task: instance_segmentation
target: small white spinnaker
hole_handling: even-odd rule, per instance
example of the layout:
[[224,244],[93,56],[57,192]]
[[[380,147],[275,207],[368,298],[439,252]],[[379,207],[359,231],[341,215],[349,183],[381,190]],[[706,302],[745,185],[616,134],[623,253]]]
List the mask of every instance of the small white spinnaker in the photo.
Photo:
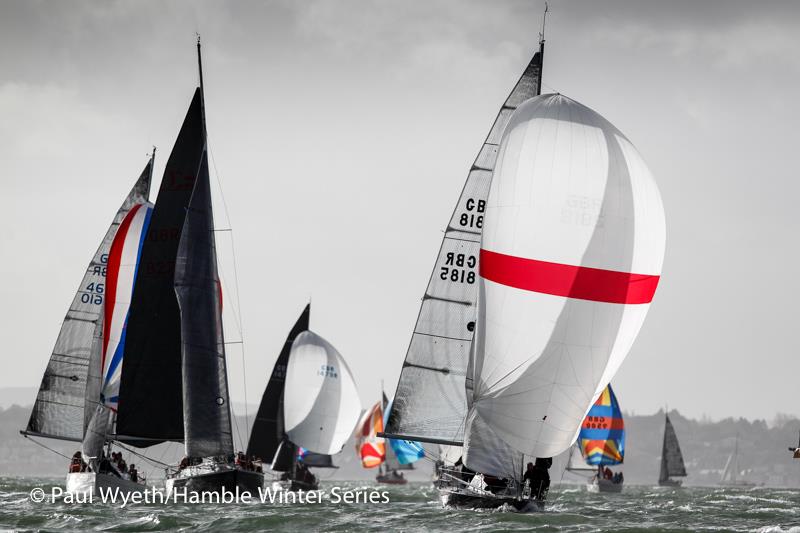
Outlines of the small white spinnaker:
[[344,359],[333,346],[320,336],[310,331],[304,331],[294,340],[287,370],[283,404],[285,429],[290,441],[312,452],[324,454],[334,454],[340,452],[348,439],[352,434],[361,414],[361,404],[353,377]]

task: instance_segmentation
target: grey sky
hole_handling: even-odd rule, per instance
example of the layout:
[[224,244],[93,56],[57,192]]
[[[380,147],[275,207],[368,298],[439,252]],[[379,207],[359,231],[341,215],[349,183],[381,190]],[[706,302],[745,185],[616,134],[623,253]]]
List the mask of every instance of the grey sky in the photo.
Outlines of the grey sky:
[[[332,342],[351,363],[365,405],[377,400],[381,378],[394,387],[444,228],[472,161],[498,109],[536,47],[542,1],[295,2],[45,2],[0,0],[0,217],[2,370],[0,386],[37,386],[62,319],[85,266],[153,144],[159,147],[154,192],[196,83],[194,32],[203,33],[209,139],[235,233],[250,401],[256,403],[284,337],[310,295],[313,299],[312,328]],[[649,413],[666,404],[690,415],[770,417],[777,411],[800,415],[796,399],[800,361],[797,336],[798,259],[797,168],[800,79],[800,4],[761,2],[552,2],[543,83],[593,108],[615,124],[639,148],[660,183],[667,216],[667,251],[662,280],[645,326],[614,383],[624,409]],[[231,348],[230,375],[234,399],[243,399],[241,355]]]

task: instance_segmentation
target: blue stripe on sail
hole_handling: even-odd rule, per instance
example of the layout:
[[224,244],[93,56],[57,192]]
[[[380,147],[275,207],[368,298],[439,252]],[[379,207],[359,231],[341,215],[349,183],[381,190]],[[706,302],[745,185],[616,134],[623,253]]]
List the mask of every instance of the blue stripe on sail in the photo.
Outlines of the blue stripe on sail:
[[598,429],[581,429],[579,439],[598,440],[621,440],[624,435],[624,430],[614,429],[616,430]]
[[121,363],[123,356],[126,333],[127,319],[127,315],[126,317],[119,343],[116,348],[104,380],[104,387],[107,385],[117,367]]
[[[153,210],[150,206],[145,206],[146,211],[144,223],[143,224],[139,242],[137,254],[136,265],[134,270],[133,283],[131,287],[131,294],[135,285],[136,277],[138,275],[138,271],[140,262],[141,254],[149,226]],[[127,322],[127,316],[126,318],[126,324]]]

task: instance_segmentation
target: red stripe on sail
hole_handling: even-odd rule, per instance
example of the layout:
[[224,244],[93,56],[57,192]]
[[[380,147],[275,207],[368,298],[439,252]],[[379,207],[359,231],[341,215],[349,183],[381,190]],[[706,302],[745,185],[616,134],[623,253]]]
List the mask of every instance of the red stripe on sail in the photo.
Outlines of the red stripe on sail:
[[112,242],[108,256],[105,290],[105,304],[103,346],[102,356],[101,369],[105,366],[106,353],[109,340],[109,335],[113,314],[119,270],[124,243],[130,224],[141,204],[137,204],[131,208],[118,229]]
[[554,263],[512,256],[480,249],[480,275],[486,279],[504,285],[524,290],[566,297],[600,302],[626,304],[644,304],[652,301],[660,276],[639,274]]

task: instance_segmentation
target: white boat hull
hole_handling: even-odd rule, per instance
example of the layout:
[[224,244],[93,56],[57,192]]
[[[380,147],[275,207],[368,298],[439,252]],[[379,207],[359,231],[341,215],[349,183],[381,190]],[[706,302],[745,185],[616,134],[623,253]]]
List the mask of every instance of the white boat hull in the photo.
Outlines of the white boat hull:
[[78,473],[68,473],[66,480],[66,492],[73,494],[90,494],[99,495],[99,490],[113,490],[118,488],[121,493],[133,493],[137,492],[141,493],[146,489],[145,485],[111,475],[102,473],[82,472]]

